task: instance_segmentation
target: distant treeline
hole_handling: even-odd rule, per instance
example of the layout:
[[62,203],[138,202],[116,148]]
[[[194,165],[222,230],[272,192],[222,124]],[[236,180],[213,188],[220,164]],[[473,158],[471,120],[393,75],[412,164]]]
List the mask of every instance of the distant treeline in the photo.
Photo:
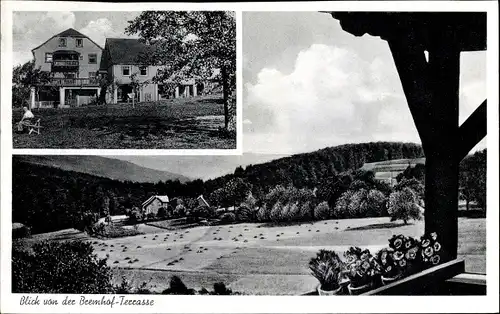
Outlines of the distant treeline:
[[327,192],[329,181],[344,172],[360,168],[364,163],[394,159],[413,158],[424,157],[420,144],[378,142],[378,143],[352,144],[319,150],[311,153],[299,154],[257,165],[250,165],[245,168],[239,167],[232,174],[206,181],[196,180],[185,183],[177,181],[169,181],[154,183],[136,183],[128,181],[120,181],[44,166],[30,164],[13,158],[13,221],[23,223],[31,227],[33,233],[46,232],[73,227],[82,229],[91,215],[105,216],[125,213],[127,209],[138,207],[150,196],[156,194],[165,194],[172,198],[182,198],[185,205],[202,193],[213,207],[238,205],[247,198],[248,191],[258,200],[262,200],[269,191],[277,186],[293,186],[297,188],[318,189],[318,201],[326,201],[333,205],[329,200],[332,194]]

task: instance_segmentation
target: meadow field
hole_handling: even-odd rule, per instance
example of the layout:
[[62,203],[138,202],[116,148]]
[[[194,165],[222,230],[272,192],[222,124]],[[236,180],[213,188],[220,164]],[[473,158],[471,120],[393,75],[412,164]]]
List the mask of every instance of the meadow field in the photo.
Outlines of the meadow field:
[[[159,102],[136,103],[134,109],[131,104],[111,104],[99,106],[89,106],[73,108],[49,109],[33,109],[36,120],[40,117],[42,127],[40,135],[33,135],[13,133],[13,148],[69,148],[124,149],[128,148],[145,149],[232,149],[236,148],[236,136],[229,136],[220,132],[219,128],[224,127],[224,110],[222,100],[219,96],[201,96],[203,97],[166,100]],[[22,118],[22,109],[16,107],[13,111],[13,125]]]
[[[113,268],[115,284],[120,284],[122,275],[134,285],[139,287],[144,281],[151,290],[160,291],[168,287],[169,279],[172,275],[177,275],[190,287],[209,288],[216,282],[224,282],[233,290],[244,294],[271,295],[300,295],[314,290],[317,284],[316,279],[309,274],[308,263],[320,248],[330,249],[342,252],[353,246],[368,248],[373,252],[387,245],[387,240],[394,234],[401,234],[418,237],[424,233],[424,221],[406,225],[390,222],[389,217],[375,218],[330,220],[284,226],[276,226],[254,223],[245,223],[230,225],[197,227],[173,231],[168,231],[153,226],[139,225],[138,230],[145,234],[131,237],[102,240],[87,237],[76,231],[73,234],[66,232],[35,236],[33,240],[81,238],[92,242],[97,255],[102,258],[108,257],[108,264]],[[486,257],[486,220],[482,218],[459,218],[459,257],[465,258],[466,272],[485,273]]]

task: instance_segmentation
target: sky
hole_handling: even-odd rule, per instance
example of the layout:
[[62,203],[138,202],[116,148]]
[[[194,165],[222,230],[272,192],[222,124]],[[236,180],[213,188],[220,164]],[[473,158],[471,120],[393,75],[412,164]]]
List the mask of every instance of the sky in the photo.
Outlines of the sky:
[[[342,30],[338,21],[327,14],[314,12],[243,12],[243,91],[244,147],[245,151],[269,153],[292,153],[310,151],[338,144],[377,141],[389,141],[420,142],[416,129],[412,120],[393,60],[386,41],[367,35],[356,37]],[[461,54],[460,102],[460,124],[474,111],[486,97],[486,52]]]
[[[342,30],[338,21],[327,14],[314,12],[245,12],[243,16],[242,60],[243,90],[243,156],[208,156],[194,157],[124,156],[120,158],[148,167],[180,173],[192,177],[210,178],[233,171],[236,166],[254,164],[290,154],[310,151],[340,144],[376,141],[399,141],[420,143],[416,129],[412,120],[396,69],[386,41],[367,35],[356,37]],[[32,58],[31,50],[55,34],[71,27],[81,32],[103,46],[106,37],[128,37],[124,33],[127,22],[137,16],[139,12],[16,12],[14,16],[14,64],[28,61]],[[460,97],[460,124],[469,116],[486,97],[486,52],[462,53],[461,60]],[[485,148],[484,139],[476,148]]]
[[55,11],[47,12],[27,11],[14,12],[13,19],[13,65],[25,63],[33,58],[31,50],[44,42],[53,36],[69,28],[73,28],[89,37],[104,48],[105,38],[126,38],[133,37],[123,34],[128,21],[136,17],[141,12],[95,12],[77,11],[73,12]]

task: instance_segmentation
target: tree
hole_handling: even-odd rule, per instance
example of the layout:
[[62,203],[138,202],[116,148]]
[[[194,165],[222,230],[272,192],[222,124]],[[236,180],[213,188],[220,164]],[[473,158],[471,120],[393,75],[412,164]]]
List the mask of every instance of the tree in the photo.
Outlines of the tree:
[[330,209],[327,202],[325,201],[320,203],[315,207],[314,212],[314,218],[320,220],[328,219],[330,216]]
[[460,187],[460,197],[466,201],[466,208],[469,209],[470,203],[472,201],[476,202],[478,206],[485,210],[486,206],[486,150],[483,150],[468,156],[460,163],[459,181]]
[[93,294],[104,294],[113,292],[111,268],[106,265],[106,259],[100,259],[93,252],[92,244],[78,241],[64,241],[42,242],[34,244],[31,253],[20,249],[12,249],[12,293],[54,293]]
[[230,120],[230,96],[235,89],[236,85],[236,25],[234,12],[214,11],[145,11],[131,21],[126,29],[126,34],[138,34],[140,39],[154,48],[146,54],[141,56],[142,63],[165,66],[158,73],[154,79],[155,82],[163,82],[174,81],[179,83],[183,80],[198,77],[208,80],[214,73],[214,68],[219,70],[216,78],[222,86],[223,94],[225,118],[225,128],[228,128]]
[[12,88],[12,103],[13,107],[21,107],[26,106],[27,100],[30,99],[31,88],[35,88],[35,92],[37,93],[40,86],[47,83],[51,80],[52,76],[51,72],[43,71],[39,68],[35,68],[35,64],[34,60],[32,60],[27,62],[22,65],[15,66],[13,69]]
[[399,220],[403,220],[406,225],[410,219],[421,220],[421,215],[420,208],[418,204],[419,202],[418,196],[416,194],[411,188],[405,187],[400,191],[396,191],[390,194],[389,199],[388,208],[388,212],[391,217],[391,221]]

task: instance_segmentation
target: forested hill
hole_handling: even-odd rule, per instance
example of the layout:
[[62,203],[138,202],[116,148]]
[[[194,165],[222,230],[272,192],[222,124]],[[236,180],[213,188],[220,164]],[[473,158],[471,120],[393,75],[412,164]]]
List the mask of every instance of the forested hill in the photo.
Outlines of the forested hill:
[[130,162],[116,159],[97,156],[79,156],[47,155],[43,156],[35,155],[27,155],[23,156],[18,156],[19,160],[32,164],[44,165],[70,171],[73,171],[90,174],[111,179],[123,181],[142,182],[147,182],[154,183],[160,181],[174,180],[178,179],[181,182],[186,182],[191,179],[182,175],[170,172],[152,169],[140,166]]
[[293,155],[257,165],[250,165],[245,168],[238,167],[233,174],[226,175],[206,182],[205,185],[208,190],[214,190],[222,186],[227,182],[236,177],[244,179],[254,186],[259,186],[264,191],[279,184],[284,185],[292,184],[297,187],[315,187],[325,179],[335,174],[349,170],[354,170],[362,167],[365,162],[372,162],[396,159],[403,159],[424,157],[423,149],[420,144],[395,142],[370,142],[372,143],[350,144],[326,148],[312,152]]

